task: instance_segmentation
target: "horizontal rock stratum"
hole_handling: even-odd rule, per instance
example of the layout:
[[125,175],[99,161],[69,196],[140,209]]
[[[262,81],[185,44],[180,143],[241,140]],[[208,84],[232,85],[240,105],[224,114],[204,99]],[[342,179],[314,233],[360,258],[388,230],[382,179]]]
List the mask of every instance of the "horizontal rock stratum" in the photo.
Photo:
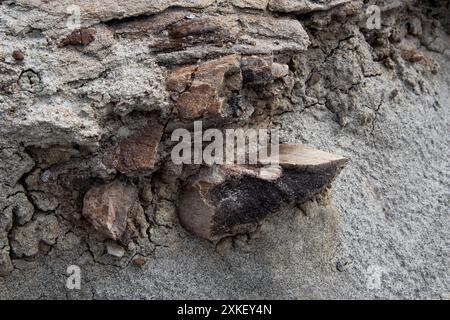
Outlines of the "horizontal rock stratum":
[[120,239],[126,228],[128,214],[137,198],[137,191],[134,187],[119,181],[114,182],[93,188],[88,191],[85,196],[83,206],[83,215],[94,227],[94,228],[108,237],[114,240]]

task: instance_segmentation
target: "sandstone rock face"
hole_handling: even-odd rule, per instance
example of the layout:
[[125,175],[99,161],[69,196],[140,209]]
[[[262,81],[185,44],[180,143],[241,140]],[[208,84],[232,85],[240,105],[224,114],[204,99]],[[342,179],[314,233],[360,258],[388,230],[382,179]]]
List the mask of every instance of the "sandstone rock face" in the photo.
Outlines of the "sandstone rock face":
[[119,181],[115,181],[108,184],[91,188],[84,197],[83,210],[83,216],[100,232],[109,238],[116,240],[120,239],[126,228],[128,214],[137,198],[137,192],[135,188]]
[[[279,210],[282,206],[292,203],[303,203],[326,188],[345,165],[348,159],[301,145],[280,145],[280,168],[248,168],[241,166],[217,166],[205,169],[188,181],[182,191],[179,208],[179,215],[182,225],[191,232],[209,240],[218,240],[224,237],[248,232],[255,228],[258,223],[270,213]],[[273,170],[274,174],[267,175],[269,170]]]

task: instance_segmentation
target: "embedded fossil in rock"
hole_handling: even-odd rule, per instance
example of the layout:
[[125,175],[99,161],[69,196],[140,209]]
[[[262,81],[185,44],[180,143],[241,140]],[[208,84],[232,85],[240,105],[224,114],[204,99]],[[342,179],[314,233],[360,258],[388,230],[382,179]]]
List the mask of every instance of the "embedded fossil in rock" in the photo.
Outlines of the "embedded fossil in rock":
[[[130,177],[137,177],[151,173],[155,167],[159,145],[165,143],[162,139],[163,131],[169,132],[181,125],[189,126],[193,120],[205,120],[205,126],[216,125],[222,129],[225,124],[234,123],[246,125],[251,121],[258,122],[250,117],[273,112],[277,107],[277,100],[293,88],[293,73],[288,64],[293,53],[304,51],[310,43],[308,35],[298,20],[287,17],[261,16],[243,13],[219,16],[208,13],[189,16],[186,11],[170,11],[138,21],[132,21],[125,26],[120,22],[111,26],[117,37],[146,34],[152,34],[150,49],[162,66],[168,63],[176,66],[168,70],[165,86],[173,108],[164,128],[155,118],[146,126],[120,141],[117,146],[104,157],[103,162],[107,168],[116,170]],[[284,145],[282,149],[282,163],[279,169],[261,167],[221,166],[205,167],[194,177],[187,177],[184,189],[179,197],[178,212],[182,225],[194,234],[212,240],[246,231],[270,213],[279,209],[285,204],[304,201],[323,190],[348,160],[305,147]],[[104,213],[92,209],[91,203],[108,196],[109,188],[104,187],[100,193],[95,187],[85,195],[83,213],[95,227],[111,238],[119,239],[126,227],[127,214],[134,199],[134,193],[129,193],[130,197],[115,200],[111,206],[120,208],[118,217],[114,217],[115,210],[104,211],[114,216],[107,219],[118,222],[113,232],[111,225],[100,218]],[[209,195],[203,194],[195,198],[195,187],[202,184],[199,179],[211,180],[216,184]],[[241,197],[233,206],[224,207],[227,200],[231,195]],[[155,222],[166,226],[168,219],[162,219],[156,211]],[[206,205],[208,201],[217,201],[217,212]],[[215,217],[208,227],[208,215]],[[120,201],[124,201],[128,209],[121,207]],[[253,192],[256,185],[261,188],[257,193]],[[215,198],[206,200],[202,196]]]
[[[45,125],[37,126],[32,135],[16,135],[28,125],[29,116],[10,122],[13,126],[5,126],[5,135],[22,139],[27,146],[42,148],[41,156],[32,154],[38,168],[55,168],[53,184],[67,188],[67,198],[60,201],[29,189],[27,195],[37,209],[53,214],[68,204],[63,201],[84,203],[76,208],[101,236],[119,242],[123,248],[114,242],[107,242],[106,251],[120,259],[130,241],[141,247],[140,252],[149,252],[148,226],[141,204],[150,207],[152,201],[157,201],[151,221],[161,227],[172,228],[177,222],[177,209],[183,226],[193,233],[211,240],[245,231],[272,212],[291,202],[303,201],[319,191],[332,180],[321,181],[324,172],[316,172],[319,186],[307,185],[308,191],[295,188],[295,180],[307,177],[295,173],[300,164],[290,168],[287,160],[279,169],[259,167],[203,167],[195,177],[196,170],[185,165],[174,173],[169,191],[161,191],[161,200],[149,199],[147,191],[156,187],[152,184],[142,187],[140,180],[160,174],[160,165],[166,162],[168,138],[163,135],[178,127],[189,126],[193,120],[203,120],[206,128],[214,125],[223,130],[225,124],[262,126],[261,122],[286,108],[295,80],[291,62],[294,55],[305,52],[312,42],[299,19],[289,15],[275,15],[269,11],[296,12],[320,10],[332,7],[340,2],[297,1],[296,5],[266,0],[230,1],[230,6],[267,10],[267,14],[257,14],[241,10],[219,14],[214,10],[192,11],[193,2],[188,4],[189,9],[183,9],[185,2],[161,1],[154,5],[138,1],[135,13],[127,12],[131,16],[143,13],[161,13],[122,20],[107,1],[103,8],[88,8],[81,4],[81,8],[90,12],[84,19],[83,27],[69,32],[56,21],[52,30],[40,30],[57,47],[42,49],[42,61],[69,59],[69,63],[46,69],[29,68],[28,64],[33,62],[26,47],[18,45],[11,56],[15,64],[0,66],[8,75],[0,86],[8,89],[8,95],[15,96],[16,87],[36,96],[42,94],[42,99],[28,99],[24,105]],[[211,197],[215,196],[221,209],[212,230],[200,232],[193,226],[187,211],[196,210],[196,201],[186,199],[189,182],[195,183],[200,174],[214,180],[217,169],[229,182],[215,187]],[[39,236],[26,238],[23,227],[16,226],[11,234],[18,237],[1,251],[1,269],[10,270],[9,252],[18,256],[31,257],[38,252],[37,245],[42,242],[52,245],[55,240]],[[226,209],[218,199],[233,194],[256,198],[254,208],[242,206],[237,202]],[[138,54],[127,54],[126,46],[135,47],[142,40],[146,49]],[[53,12],[65,12],[62,2],[53,2]],[[83,174],[76,178],[69,168],[83,166]],[[179,196],[175,185],[181,181],[186,186]],[[261,192],[253,193],[251,182],[261,185]],[[210,6],[213,1],[197,1],[200,8]],[[39,183],[50,184],[46,175]],[[73,143],[80,148],[67,152]],[[182,7],[160,12],[178,4]],[[61,157],[54,148],[61,145]],[[199,216],[210,214],[207,207]],[[44,3],[41,7],[50,10],[50,4]],[[141,222],[134,226],[135,215]],[[78,190],[72,197],[70,188]],[[25,217],[34,215],[24,210]],[[37,223],[32,220],[28,230]],[[56,85],[51,79],[61,79]],[[245,183],[232,185],[241,179]]]
[[[92,1],[54,0],[9,0],[0,3],[0,277],[13,272],[11,279],[0,279],[0,298],[69,297],[58,283],[67,263],[82,263],[89,278],[78,293],[80,298],[102,297],[117,297],[117,288],[125,288],[126,298],[171,297],[186,295],[220,297],[232,293],[237,297],[299,297],[306,292],[316,297],[353,297],[363,292],[366,265],[375,263],[389,268],[389,275],[383,278],[383,288],[366,294],[386,297],[416,296],[420,290],[448,292],[445,247],[446,205],[445,142],[443,132],[448,132],[448,61],[448,1],[418,0],[175,0]],[[341,240],[333,237],[339,216],[323,193],[347,160],[301,146],[282,146],[280,167],[270,167],[263,161],[257,165],[176,165],[170,160],[171,132],[179,127],[191,131],[194,121],[203,121],[204,129],[279,129],[282,143],[307,143],[348,153],[359,163],[346,169],[345,176],[336,183],[336,207],[341,213]],[[355,258],[355,273],[336,280],[328,267],[331,255],[341,255],[339,242]],[[223,243],[231,242],[232,256],[216,259],[213,245],[187,237],[181,227],[198,236]],[[366,29],[368,6],[379,5],[381,12],[381,29]],[[66,10],[73,5],[80,7],[81,21],[75,32],[68,24],[73,16]],[[111,264],[142,267],[141,271],[108,272]],[[249,243],[254,227],[263,223],[257,242]],[[138,278],[144,292],[126,288]],[[315,201],[307,201],[294,210],[288,206],[313,197]],[[199,269],[207,281],[196,281]],[[237,271],[236,281],[225,281]],[[314,217],[314,207],[322,212]],[[412,234],[413,242],[403,240]]]
[[[175,104],[175,115],[179,118],[185,120],[193,120],[201,118],[205,120],[220,123],[228,122],[234,119],[244,122],[253,111],[252,102],[241,92],[243,88],[262,88],[270,84],[277,79],[283,79],[288,82],[290,73],[288,64],[273,63],[273,56],[259,55],[242,56],[235,54],[217,59],[210,60],[199,65],[176,68],[169,74],[166,84],[167,89],[171,94],[171,98]],[[278,92],[267,87],[266,94],[276,96]]]
[[218,240],[224,237],[247,232],[251,230],[270,213],[278,210],[285,205],[292,203],[302,203],[324,190],[330,184],[347,162],[347,158],[331,154],[309,147],[301,145],[280,145],[280,162],[278,168],[264,166],[264,160],[260,161],[262,166],[221,165],[205,168],[187,182],[183,188],[180,196],[178,212],[181,224],[189,231],[194,234],[209,240]]

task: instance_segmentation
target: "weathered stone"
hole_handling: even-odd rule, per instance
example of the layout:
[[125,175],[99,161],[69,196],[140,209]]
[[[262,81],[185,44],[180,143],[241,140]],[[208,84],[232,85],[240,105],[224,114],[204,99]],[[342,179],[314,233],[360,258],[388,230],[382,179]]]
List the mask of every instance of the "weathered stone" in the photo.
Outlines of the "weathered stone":
[[[0,214],[0,231],[8,231],[12,228],[13,222],[17,225],[23,225],[31,220],[33,216],[34,212],[34,208],[23,191],[24,191],[21,187],[19,192],[13,196],[9,198],[10,202],[8,206],[2,210],[2,214]],[[0,232],[0,247],[1,247],[7,244],[6,237],[2,240],[2,235]]]
[[[202,117],[215,120],[229,120],[237,116],[237,112],[250,115],[253,109],[251,101],[244,100],[240,90],[246,86],[262,86],[272,83],[275,78],[284,78],[289,75],[289,65],[273,63],[272,56],[264,55],[253,55],[247,56],[231,55],[222,58],[209,61],[197,66],[191,66],[174,69],[167,78],[166,87],[172,92],[177,116],[184,120],[194,120]],[[275,93],[282,90],[267,90],[264,94]],[[267,101],[267,96],[262,98]]]
[[[199,119],[203,117],[207,127],[211,123],[216,124],[237,121],[245,122],[254,114],[260,114],[263,109],[285,110],[290,106],[281,106],[284,93],[288,93],[292,88],[294,84],[292,75],[287,64],[273,63],[272,55],[263,55],[241,56],[233,55],[207,62],[198,66],[183,67],[174,70],[169,74],[166,87],[172,92],[176,111],[175,115],[182,121]],[[172,123],[165,128],[169,131],[176,127]],[[282,81],[273,81],[277,79],[282,79]]]
[[[178,213],[182,226],[192,233],[209,240],[217,240],[227,236],[248,232],[270,213],[278,210],[286,204],[304,202],[325,189],[347,163],[348,159],[302,145],[280,145],[279,168],[267,171],[267,167],[258,168],[233,165],[207,167],[187,182],[183,189],[180,197]],[[261,160],[261,164],[269,164],[269,158]]]
[[323,11],[328,10],[336,6],[346,3],[351,1],[349,0],[297,0],[269,0],[269,10],[277,12],[291,12],[299,14],[302,14],[315,11]]
[[187,88],[192,82],[192,76],[197,69],[197,66],[190,66],[178,68],[174,70],[170,73],[169,77],[166,83],[166,88],[170,91],[180,93],[184,92]]
[[9,247],[5,247],[1,249],[0,250],[0,276],[5,276],[9,274],[14,269],[10,258],[9,251]]
[[10,172],[8,175],[8,180],[4,182],[8,185],[14,186],[21,178],[26,173],[30,172],[34,165],[34,160],[25,152],[16,150],[13,148],[5,148],[1,147],[0,150],[0,157],[2,165],[2,169],[6,172]]
[[233,43],[237,42],[237,21],[230,19],[219,19],[217,16],[204,14],[198,17],[194,16],[191,20],[185,17],[174,22],[167,21],[167,32],[161,35],[156,29],[156,40],[151,45],[151,50],[162,54],[174,52],[177,56],[176,61],[178,62],[181,57],[185,55],[185,50],[199,55],[207,47],[222,53],[221,56],[232,53],[228,48]]
[[223,110],[223,100],[219,100],[219,98],[216,90],[212,87],[207,84],[197,84],[196,86],[192,87],[189,91],[182,94],[178,100],[177,109],[179,114],[181,118],[190,120],[197,119],[201,117],[206,113],[213,115],[220,115]]
[[[82,19],[83,25],[91,26],[100,22],[104,22],[115,19],[122,19],[128,17],[143,15],[149,15],[161,12],[171,7],[175,7],[201,9],[209,6],[215,2],[215,0],[139,0],[118,3],[117,0],[103,0],[99,6],[99,3],[87,1],[79,1],[75,3],[82,14]],[[45,27],[45,29],[57,26],[62,29],[66,28],[67,16],[67,9],[74,5],[74,0],[44,1],[18,0],[17,4],[26,8],[31,11],[36,11],[30,9],[38,8],[44,12],[51,13],[44,16],[48,21],[39,23],[34,22],[33,27],[35,24]]]
[[151,182],[150,184],[149,182],[145,184],[144,185],[142,189],[141,195],[140,197],[143,202],[144,205],[150,205],[153,199],[153,194]]
[[170,227],[174,225],[177,221],[176,214],[176,209],[175,205],[171,202],[166,200],[162,200],[158,202],[155,214],[155,222],[159,225],[161,225]]
[[[167,98],[164,88],[164,81],[163,70],[159,67],[149,58],[145,63],[135,62],[115,65],[104,77],[99,77],[94,80],[89,82],[81,88],[83,94],[97,101],[102,101],[102,104],[113,104],[114,106],[111,111],[122,116],[126,116],[134,111],[140,111],[147,112],[164,109]],[[127,51],[124,46],[111,47],[111,54],[115,54],[121,57],[134,54]]]
[[169,184],[173,184],[177,182],[177,178],[181,176],[183,171],[183,165],[174,164],[172,161],[166,161],[162,167],[161,174],[161,180],[165,183]]
[[155,188],[155,192],[157,193],[158,199],[163,199],[171,201],[176,201],[177,197],[178,185],[175,183],[164,183],[160,181],[156,181]]
[[[52,145],[93,145],[97,143],[102,133],[102,129],[94,116],[92,107],[78,99],[72,101],[68,95],[64,97],[57,94],[51,97],[42,97],[42,99],[31,99],[21,105],[20,112],[24,114],[24,117],[18,115],[13,125],[6,125],[0,126],[1,135],[6,136],[13,141],[24,141],[24,145],[31,145],[46,148]],[[25,71],[20,78],[19,84],[22,89],[31,93],[40,94],[43,89],[42,82],[39,76],[35,73],[31,71]]]
[[232,4],[237,7],[242,8],[257,9],[262,10],[266,9],[269,2],[269,0],[231,0]]
[[10,242],[11,248],[11,252],[17,257],[30,257],[39,253],[39,244],[42,242],[48,245],[54,245],[59,234],[59,223],[55,215],[39,215],[36,219],[23,226],[13,229]]
[[[270,54],[273,52],[279,53],[285,51],[301,52],[306,50],[310,44],[309,36],[304,29],[301,23],[296,19],[281,17],[250,15],[245,15],[238,17],[243,29],[242,32],[246,34],[246,38],[250,35],[254,43],[253,48],[242,46],[244,47],[236,46],[246,54]],[[240,40],[244,42],[245,38]]]
[[255,85],[259,85],[267,83],[273,80],[272,69],[272,58],[268,56],[247,56],[242,58],[241,64],[243,79],[243,84]]
[[285,64],[273,63],[272,66],[272,74],[274,78],[282,78],[288,75],[289,75],[289,66]]
[[107,252],[108,254],[115,257],[120,258],[124,256],[125,252],[124,248],[115,242],[116,241],[107,240],[106,242],[106,246]]
[[94,29],[90,29],[82,28],[83,29],[74,30],[70,35],[65,38],[60,42],[59,47],[64,47],[68,45],[79,45],[83,46],[87,45],[93,41],[94,41],[95,37],[95,31]]
[[153,169],[158,159],[159,144],[163,133],[163,126],[155,120],[151,120],[145,128],[120,141],[116,148],[114,150],[111,155],[107,156],[104,161],[107,167],[114,168],[123,173],[127,174],[135,172],[139,172],[148,171]]
[[[302,25],[297,19],[284,17],[265,16],[249,14],[232,14],[225,16],[219,16],[206,13],[192,19],[183,18],[179,21],[173,21],[173,17],[178,17],[179,11],[150,21],[155,25],[154,29],[149,27],[147,32],[154,34],[155,38],[150,45],[151,51],[158,53],[157,58],[159,62],[169,65],[173,64],[182,65],[191,64],[201,59],[208,59],[232,54],[249,55],[270,55],[274,53],[289,52],[301,52],[306,50],[310,44],[309,37]],[[142,31],[142,26],[136,25],[136,32]],[[165,28],[169,31],[161,34],[160,30]]]
[[137,191],[134,186],[116,180],[110,183],[92,188],[86,194],[84,198],[83,211],[83,216],[100,232],[106,236],[114,240],[120,239],[126,228],[128,214],[137,198]]
[[219,26],[209,19],[195,19],[193,20],[187,20],[179,22],[169,28],[169,36],[176,38],[180,38],[188,36],[193,36],[202,34],[211,33],[215,32],[219,30]]
[[424,55],[421,53],[413,49],[411,50],[407,50],[403,51],[401,55],[404,60],[411,62],[418,62],[424,59]]
[[36,206],[39,209],[46,212],[53,211],[58,207],[59,203],[57,198],[51,194],[46,193],[38,191],[34,191],[30,192],[30,197],[33,202]]
[[128,215],[127,229],[124,235],[121,240],[121,243],[128,244],[132,238],[133,239],[142,238],[147,239],[147,231],[149,224],[147,221],[145,212],[143,208],[139,202],[135,202]]
[[422,21],[417,17],[413,17],[408,23],[408,31],[411,35],[419,37],[421,37],[423,33],[422,25]]
[[240,57],[236,55],[231,55],[226,57],[204,63],[195,69],[191,67],[174,70],[169,77],[168,82],[168,88],[171,88],[178,92],[182,92],[177,101],[176,106],[177,112],[180,118],[190,120],[199,118],[205,116],[215,118],[223,118],[226,112],[225,108],[227,99],[231,97],[233,93],[239,91],[242,85],[242,79],[240,65]]
[[138,267],[142,268],[146,263],[146,260],[142,257],[137,257],[132,260],[132,263]]
[[70,158],[75,157],[80,155],[80,151],[72,147],[66,146],[53,146],[44,149],[40,148],[30,148],[33,158],[37,160],[40,164],[46,166],[50,166],[59,163],[67,162]]
[[12,54],[12,56],[15,61],[19,61],[19,62],[24,60],[24,55],[22,51],[20,50],[14,50]]

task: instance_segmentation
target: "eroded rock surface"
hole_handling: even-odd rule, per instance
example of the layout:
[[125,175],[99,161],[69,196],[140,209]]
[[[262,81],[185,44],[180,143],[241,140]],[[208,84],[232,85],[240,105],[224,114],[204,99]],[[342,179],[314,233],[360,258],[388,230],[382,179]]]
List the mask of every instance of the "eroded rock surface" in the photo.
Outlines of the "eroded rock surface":
[[93,225],[95,229],[114,240],[119,240],[125,231],[129,212],[137,199],[137,192],[134,187],[118,181],[115,181],[108,184],[91,188],[84,197],[83,210],[83,216]]
[[163,126],[155,119],[151,119],[147,125],[142,129],[121,140],[111,153],[105,156],[104,162],[108,166],[126,174],[130,174],[134,172],[141,172],[150,171],[154,168],[158,158],[158,153],[159,145],[163,132]]
[[[448,161],[449,49],[449,1],[244,0],[128,1],[65,1],[0,0],[0,280],[0,298],[281,298],[445,298],[448,293],[448,177],[446,165]],[[265,168],[265,163],[249,166],[174,165],[170,158],[172,130],[183,128],[192,131],[193,120],[202,120],[205,128],[279,128],[282,144],[314,146],[353,159],[330,188],[326,188],[343,164],[344,158],[327,158],[322,164],[324,153],[307,149],[284,150],[280,168]],[[83,269],[82,290],[67,292],[62,275],[73,264]],[[370,28],[368,6],[378,5],[381,15],[380,29]],[[373,270],[381,272],[381,286],[374,290],[366,285]],[[198,194],[200,185],[205,193],[191,201],[187,193]],[[203,225],[193,223],[193,212],[202,219]],[[214,242],[187,233],[179,221],[192,232]]]
[[34,256],[39,253],[41,243],[49,245],[54,245],[59,234],[59,227],[57,218],[53,215],[39,215],[35,220],[23,226],[14,229],[11,235],[11,251],[13,255],[19,258],[30,257]]
[[[270,87],[276,79],[280,79],[279,83],[281,87],[290,87],[283,82],[289,82],[289,66],[285,64],[273,63],[273,56],[261,55],[242,56],[238,55],[230,55],[222,58],[216,59],[203,63],[198,66],[191,66],[176,68],[169,74],[166,85],[175,106],[174,116],[182,120],[194,120],[202,118],[206,123],[210,122],[220,124],[235,121],[243,122],[249,118],[254,111],[254,96],[247,97],[243,94],[243,90],[250,90],[255,91],[255,95],[260,95],[261,100],[271,95],[276,96],[281,94]],[[267,89],[265,96],[257,93],[262,87]]]
[[232,55],[210,62],[208,62],[195,68],[185,67],[175,70],[168,80],[167,87],[180,95],[176,98],[176,108],[179,115],[182,119],[192,120],[205,116],[209,116],[213,118],[218,118],[225,117],[230,111],[225,110],[227,101],[233,99],[239,92],[242,86],[242,77],[240,67],[240,56]]

